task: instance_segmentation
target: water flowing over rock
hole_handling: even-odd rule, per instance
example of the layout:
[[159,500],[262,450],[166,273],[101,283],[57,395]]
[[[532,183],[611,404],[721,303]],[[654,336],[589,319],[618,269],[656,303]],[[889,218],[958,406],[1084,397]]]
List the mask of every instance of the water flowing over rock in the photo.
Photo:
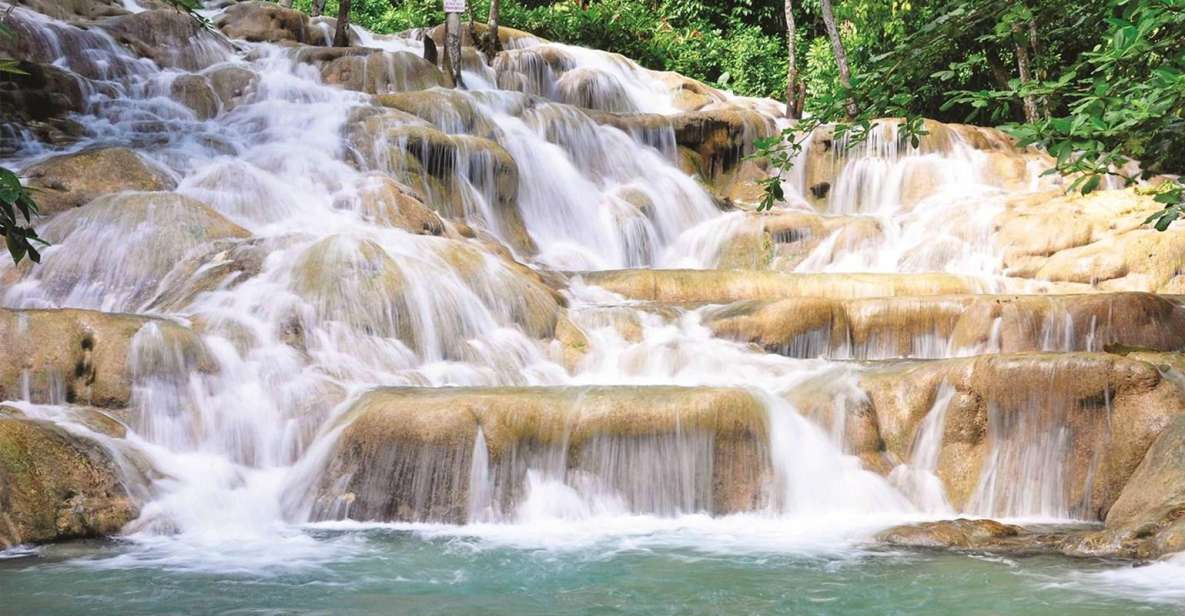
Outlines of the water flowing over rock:
[[1183,550],[1181,452],[1185,391],[1185,222],[1159,234],[1141,224],[1158,206],[1144,186],[1067,196],[1048,156],[994,129],[929,121],[917,146],[902,140],[895,119],[878,120],[862,144],[817,128],[781,183],[787,202],[757,213],[768,162],[751,158],[755,141],[791,127],[780,102],[742,97],[617,55],[556,43],[501,26],[502,52],[479,49],[484,25],[464,29],[463,88],[451,89],[440,67],[420,56],[426,40],[443,41],[440,27],[383,35],[352,27],[349,47],[332,47],[334,21],[262,1],[204,3],[213,30],[153,0],[18,0],[8,17],[16,37],[0,44],[30,74],[0,77],[0,164],[20,171],[42,209],[43,263],[0,266],[0,546],[124,533],[134,554],[185,569],[247,553],[298,567],[356,523],[411,524],[415,533],[651,528],[653,524],[727,535],[733,551],[768,540],[750,526],[847,546],[867,539],[897,546],[1151,558]]
[[1138,293],[1113,294],[996,296],[992,295],[954,295],[878,297],[845,299],[803,296],[780,300],[757,300],[734,303],[709,312],[707,323],[718,335],[758,344],[771,351],[802,358],[818,357],[884,359],[901,357],[940,358],[967,355],[1037,351],[1096,351],[1125,347],[1175,352],[1185,348],[1185,309],[1174,298]]
[[188,366],[206,371],[213,370],[200,339],[192,331],[171,322],[145,317],[78,310],[14,310],[2,309],[0,314],[0,356],[7,358],[0,372],[0,397],[9,400],[25,400],[43,404],[76,404],[106,408],[126,408],[132,398],[137,374],[132,364],[132,349],[136,336],[150,324],[172,344]]
[[[706,511],[719,514],[752,509],[763,500],[763,476],[768,473],[763,405],[742,391],[717,389],[640,388],[545,389],[431,390],[379,390],[364,395],[344,417],[345,426],[327,476],[339,478],[323,488],[316,507],[320,517],[374,519],[473,521],[514,518],[515,511],[556,505],[546,502],[548,491],[570,491],[567,515],[609,509],[666,514]],[[478,486],[471,477],[484,478]]]
[[48,256],[62,252],[62,258],[50,258],[43,266],[22,268],[23,280],[10,290],[12,301],[27,306],[79,307],[112,310],[132,310],[139,307],[155,293],[155,285],[190,251],[214,240],[236,237],[247,237],[249,233],[197,201],[173,193],[157,192],[129,192],[100,197],[87,206],[62,213],[44,228],[43,235],[55,245],[46,250]]
[[104,23],[103,27],[120,43],[129,48],[135,55],[153,60],[158,66],[176,68],[191,71],[204,69],[225,59],[231,51],[231,46],[225,39],[204,28],[183,11],[172,9],[159,9],[118,17]]

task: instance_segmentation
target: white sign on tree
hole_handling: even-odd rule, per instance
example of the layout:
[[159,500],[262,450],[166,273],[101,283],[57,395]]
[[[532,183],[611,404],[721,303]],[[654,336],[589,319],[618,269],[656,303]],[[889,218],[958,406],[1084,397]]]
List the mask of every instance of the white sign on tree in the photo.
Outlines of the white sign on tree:
[[463,13],[467,10],[466,4],[466,0],[443,0],[444,10],[447,13]]

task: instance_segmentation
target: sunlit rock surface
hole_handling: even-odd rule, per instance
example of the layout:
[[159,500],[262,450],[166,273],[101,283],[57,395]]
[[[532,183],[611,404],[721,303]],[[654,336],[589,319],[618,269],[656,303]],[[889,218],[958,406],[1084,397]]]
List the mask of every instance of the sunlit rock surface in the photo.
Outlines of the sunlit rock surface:
[[100,196],[127,191],[166,191],[175,187],[175,181],[160,169],[150,164],[133,151],[126,148],[102,148],[51,158],[23,170],[29,188],[36,189],[36,200],[40,214],[47,216],[85,205]]

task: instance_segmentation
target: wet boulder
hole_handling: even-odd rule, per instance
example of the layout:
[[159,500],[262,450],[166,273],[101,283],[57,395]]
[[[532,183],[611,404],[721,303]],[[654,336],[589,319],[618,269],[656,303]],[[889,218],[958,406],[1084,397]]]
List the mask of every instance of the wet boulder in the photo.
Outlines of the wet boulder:
[[479,110],[472,97],[450,90],[431,90],[427,91],[407,92],[378,96],[375,101],[384,107],[404,112],[425,120],[438,129],[451,135],[463,134],[497,141],[500,129]]
[[[775,210],[763,213],[747,213],[743,224],[721,243],[717,263],[717,269],[749,269],[793,272],[807,259],[834,258],[850,251],[865,249],[884,238],[884,233],[880,222],[873,218],[860,216],[824,216],[811,212]],[[697,162],[696,167],[687,171],[693,174],[699,174]]]
[[[501,47],[506,50],[523,49],[548,42],[528,32],[500,25],[498,31]],[[474,39],[474,34],[479,39],[486,36],[488,32],[488,26],[480,22],[468,24],[462,30],[462,47],[480,47],[480,41]],[[444,49],[444,25],[440,24],[426,31],[425,34],[434,41],[439,49]]]
[[1068,552],[1087,555],[1110,555],[1146,559],[1155,558],[1171,553],[1185,551],[1185,417],[1177,417],[1169,427],[1160,434],[1145,455],[1107,515],[1104,530],[1086,534],[1070,544]]
[[[422,203],[447,219],[482,226],[492,230],[504,241],[524,255],[536,250],[518,207],[519,171],[516,162],[507,150],[494,140],[463,134],[450,134],[416,122],[414,115],[400,109],[374,113],[351,127],[349,137],[365,168],[387,172],[424,198]],[[492,207],[495,220],[468,220],[473,210],[466,207],[467,200],[472,200],[474,191]],[[384,104],[397,99],[401,105],[412,100],[406,95],[380,96]],[[412,119],[414,123],[405,123],[402,119]]]
[[[450,357],[468,357],[472,350],[465,340],[480,335],[457,303],[475,295],[492,310],[491,316],[504,326],[513,326],[539,340],[553,337],[560,309],[558,295],[527,268],[490,254],[478,243],[429,236],[412,238],[407,243],[415,247],[417,259],[391,254],[375,241],[344,236],[332,236],[307,247],[298,258],[292,273],[291,290],[311,308],[311,319],[306,318],[301,329],[307,332],[340,325],[359,335],[398,339],[416,352],[440,352]],[[439,281],[438,297],[428,299],[416,292],[415,282]],[[425,325],[424,318],[430,318],[443,329],[438,331]]]
[[26,168],[22,173],[27,179],[27,185],[33,189],[41,214],[47,216],[84,206],[100,196],[127,191],[154,191],[171,190],[176,184],[169,175],[130,149],[119,147],[87,149],[77,153],[56,156]]
[[[333,47],[337,26],[337,18],[330,16],[321,16],[309,18],[308,44],[328,47]],[[356,31],[352,28],[347,31],[348,47],[359,47],[361,43]],[[381,35],[371,35],[376,37]]]
[[173,9],[157,9],[118,17],[103,23],[102,27],[137,56],[151,59],[159,66],[192,71],[202,70],[228,58],[234,49],[225,38],[209,30],[187,13]]
[[242,39],[251,42],[296,43],[311,43],[309,18],[299,11],[263,1],[250,1],[235,4],[227,8],[214,24],[227,36],[233,39]]
[[883,359],[903,357],[933,358],[994,352],[1012,353],[1038,351],[1048,348],[1065,351],[1081,351],[1114,346],[1171,352],[1185,347],[1185,307],[1177,300],[1149,294],[1130,293],[1071,295],[952,295],[842,299],[823,297],[799,297],[777,300],[739,302],[710,312],[705,321],[718,335],[763,346],[767,350],[799,357],[851,357],[859,359]]
[[409,312],[404,298],[406,278],[398,265],[381,246],[371,240],[359,240],[344,236],[331,236],[312,245],[301,254],[293,269],[291,290],[312,306],[317,322],[308,324],[304,329],[328,322],[339,322],[364,333],[384,337],[413,340],[414,326],[409,319]]
[[299,240],[293,235],[267,238],[238,238],[222,239],[211,242],[202,250],[193,251],[181,262],[176,265],[158,287],[158,293],[146,306],[150,311],[173,312],[182,312],[200,295],[207,292],[232,289],[261,273],[267,256],[273,252],[287,249]]
[[649,133],[673,133],[675,142],[684,155],[689,171],[699,176],[707,188],[718,198],[727,202],[753,204],[761,199],[755,181],[768,176],[762,162],[748,159],[756,139],[773,135],[775,130],[772,120],[752,110],[727,104],[717,103],[703,107],[697,111],[672,115],[644,114],[615,114],[600,112],[589,112],[590,117],[602,124],[613,126],[650,142],[645,136]]
[[252,71],[238,66],[221,66],[209,69],[204,74],[220,103],[221,109],[227,113],[249,99],[258,83],[258,75]]
[[883,156],[885,151],[895,151],[893,164],[903,166],[903,176],[897,195],[900,204],[909,207],[935,194],[948,181],[945,164],[928,155],[937,155],[945,160],[964,158],[969,150],[976,150],[988,163],[993,172],[986,173],[983,181],[1010,190],[1027,189],[1041,171],[1052,166],[1052,159],[1037,150],[1014,147],[1015,140],[996,129],[926,120],[924,126],[927,133],[920,138],[918,147],[914,148],[900,137],[899,119],[885,118],[875,121],[870,138],[851,144],[846,137],[835,135],[833,127],[829,125],[818,127],[803,143],[804,152],[798,167],[802,173],[805,199],[822,212],[831,209],[832,194],[849,165],[867,156]]
[[[940,413],[935,473],[944,485],[947,499],[956,510],[991,516],[1044,516],[1104,520],[1155,438],[1185,411],[1185,387],[1150,364],[1115,355],[1086,353],[1034,354],[983,355],[935,362],[901,362],[880,366],[861,375],[860,386],[872,400],[885,449],[901,462],[912,459],[923,421],[930,413]],[[1016,483],[1014,477],[1027,477],[1030,483]]]
[[345,206],[352,206],[365,217],[380,224],[403,229],[412,233],[423,235],[442,235],[445,230],[443,222],[437,214],[427,207],[411,193],[410,189],[383,175],[373,175],[364,178],[358,187],[355,198],[346,200]]
[[989,519],[956,519],[933,522],[927,522],[893,527],[878,534],[876,539],[890,545],[905,547],[972,549],[998,548],[1008,540],[1014,540],[1027,533],[1022,527],[1005,524]]
[[41,404],[81,404],[104,409],[126,409],[132,396],[134,374],[130,363],[135,337],[150,324],[185,357],[189,358],[188,363],[205,371],[214,370],[198,337],[188,329],[168,321],[146,317],[78,310],[6,310],[0,310],[0,357],[8,358],[0,368],[0,399],[11,400],[28,399]]
[[75,435],[47,422],[0,416],[0,521],[0,548],[62,540],[104,536],[116,533],[137,515],[138,506],[121,481],[117,465],[109,451],[95,441]]
[[170,86],[171,97],[191,109],[199,120],[206,120],[217,116],[220,111],[221,106],[219,98],[209,82],[205,77],[196,74],[180,75]]
[[16,67],[20,73],[0,73],[0,119],[46,120],[59,117],[69,113],[78,113],[86,110],[90,84],[80,76],[52,65],[21,61]]
[[129,192],[99,197],[85,207],[73,209],[55,216],[39,231],[53,245],[45,251],[43,262],[35,267],[22,264],[17,273],[33,287],[30,291],[38,301],[51,305],[63,304],[129,311],[139,308],[153,297],[161,280],[192,251],[218,239],[249,237],[249,233],[201,203],[178,194],[158,192]]
[[[13,4],[24,7],[62,21],[80,23],[85,23],[97,21],[112,17],[124,16],[130,14],[121,0],[13,0]],[[155,4],[157,0],[148,0],[142,5],[149,6]]]
[[407,52],[389,52],[370,50],[362,50],[369,52],[364,54],[339,54],[336,58],[323,62],[321,70],[324,82],[351,90],[373,94],[386,94],[427,89],[446,86],[445,76],[438,68],[417,55]]
[[655,75],[666,86],[672,97],[672,102],[676,109],[683,112],[698,111],[712,104],[725,102],[729,99],[724,93],[698,81],[673,72],[662,72]]
[[556,81],[557,97],[560,102],[584,108],[617,113],[626,113],[639,111],[618,79],[610,73],[593,68],[583,67],[566,72]]
[[[670,515],[678,511],[707,511],[720,514],[754,509],[762,499],[762,482],[768,472],[765,408],[744,390],[713,388],[644,387],[594,387],[590,388],[534,388],[378,389],[363,395],[338,423],[342,430],[318,491],[315,517],[322,519],[345,517],[362,520],[465,521],[476,515],[512,516],[525,497],[528,467],[558,473],[556,479],[580,489],[615,491],[629,510]],[[480,492],[471,490],[476,452],[485,458],[477,474]]]

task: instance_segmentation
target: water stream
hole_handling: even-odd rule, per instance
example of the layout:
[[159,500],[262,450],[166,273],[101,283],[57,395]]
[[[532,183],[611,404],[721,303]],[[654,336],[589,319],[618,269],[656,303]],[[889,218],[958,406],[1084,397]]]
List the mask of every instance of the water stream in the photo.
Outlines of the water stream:
[[[0,162],[14,169],[95,146],[131,147],[177,187],[168,195],[120,192],[53,216],[40,227],[52,244],[38,268],[0,266],[0,303],[8,309],[75,308],[164,318],[144,326],[130,340],[127,436],[113,439],[72,418],[64,395],[49,396],[30,384],[14,405],[28,416],[55,421],[145,463],[153,472],[125,478],[142,500],[141,512],[117,540],[0,551],[0,593],[13,613],[51,612],[89,603],[107,613],[224,612],[251,596],[279,610],[358,614],[399,604],[406,613],[584,613],[590,605],[632,614],[662,612],[674,600],[727,612],[857,613],[893,603],[922,614],[964,610],[972,601],[982,613],[1109,613],[1141,607],[1154,613],[1181,596],[1176,583],[1127,598],[1095,594],[1096,588],[1138,589],[1151,578],[1093,563],[892,552],[868,543],[872,533],[898,523],[962,514],[1086,522],[1090,503],[1068,502],[1061,469],[1069,443],[1054,413],[1022,421],[1004,410],[989,419],[994,448],[975,496],[961,512],[949,502],[936,472],[951,388],[942,389],[923,419],[909,456],[887,477],[866,467],[849,443],[846,423],[820,422],[794,395],[822,381],[854,391],[867,366],[841,360],[854,352],[789,357],[715,335],[711,307],[651,304],[627,299],[572,277],[559,302],[535,274],[647,268],[715,269],[730,242],[753,228],[751,216],[728,210],[679,165],[673,127],[633,131],[607,126],[582,109],[674,115],[679,109],[664,76],[599,51],[522,39],[483,72],[466,71],[470,91],[436,91],[419,117],[376,107],[368,94],[328,85],[320,68],[291,47],[199,36],[172,68],[136,56],[99,28],[82,29],[17,7],[11,14],[40,57],[87,80],[87,112],[74,115],[86,136],[68,146],[25,139]],[[986,290],[1003,288],[1001,257],[990,241],[991,221],[1009,187],[991,178],[987,155],[954,132],[942,149],[909,149],[885,126],[866,144],[832,160],[835,179],[826,213],[867,218],[881,233],[854,245],[833,232],[794,268],[797,273],[934,272],[972,276]],[[465,488],[458,519],[434,516],[427,506],[409,519],[345,519],[364,508],[317,493],[321,485],[347,486],[349,478],[328,476],[355,404],[377,387],[540,388],[563,392],[570,424],[517,449],[512,463],[493,433],[504,425],[482,422],[457,453],[392,454],[392,468],[368,468],[381,480],[405,472],[420,503],[432,502],[443,473]],[[760,412],[752,467],[767,465],[755,496],[741,512],[718,511],[723,440],[693,424],[656,436],[595,435],[570,446],[602,408],[574,393],[585,387],[739,387]],[[386,224],[366,196],[392,176],[452,215],[439,233],[418,234]],[[175,96],[178,79],[235,72],[250,85],[206,118]],[[1042,349],[1094,350],[1093,330],[1079,333],[1068,318],[1050,316]],[[577,362],[568,362],[553,338],[556,310],[584,332],[588,348]],[[360,43],[388,54],[419,53],[420,41],[356,30]],[[777,127],[776,104],[718,94],[712,105],[754,109]],[[946,358],[971,354],[919,334],[914,356]],[[390,54],[387,95],[406,95],[407,64]],[[806,176],[788,178],[789,210],[809,208]],[[923,198],[906,198],[918,176],[935,184]],[[957,231],[934,233],[952,215],[969,222]],[[507,158],[514,164],[516,195],[507,200]],[[360,138],[353,131],[367,117],[381,118]],[[198,333],[197,342],[175,335],[167,323]],[[1011,402],[1056,407],[1056,391],[1049,400]],[[431,151],[412,164],[406,152]]]

